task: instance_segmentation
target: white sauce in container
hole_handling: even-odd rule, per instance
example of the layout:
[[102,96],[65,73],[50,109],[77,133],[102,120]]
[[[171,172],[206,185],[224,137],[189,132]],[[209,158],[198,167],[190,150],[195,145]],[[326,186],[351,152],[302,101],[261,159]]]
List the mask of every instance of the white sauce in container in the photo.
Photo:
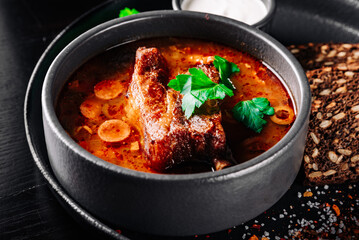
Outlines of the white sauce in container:
[[184,0],[181,5],[182,10],[188,10],[193,11],[204,12],[219,15],[221,15],[241,21],[246,23],[252,25],[258,22],[264,18],[269,11],[261,0]]

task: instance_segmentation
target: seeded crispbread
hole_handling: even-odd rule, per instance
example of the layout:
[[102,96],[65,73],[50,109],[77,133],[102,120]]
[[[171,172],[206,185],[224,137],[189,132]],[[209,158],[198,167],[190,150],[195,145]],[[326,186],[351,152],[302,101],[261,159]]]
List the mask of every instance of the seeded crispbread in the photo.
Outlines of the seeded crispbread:
[[342,70],[334,69],[331,67],[323,67],[323,68],[307,71],[306,73],[310,86],[312,93],[312,98],[315,99],[326,96],[334,94],[348,93],[358,91],[359,87],[359,72],[352,71],[348,70]]
[[359,43],[354,44],[326,43],[307,43],[309,44],[297,45],[292,45],[288,47],[288,48],[299,61],[305,70],[311,70],[329,66],[335,68],[339,70],[346,70],[355,71],[359,70]]
[[359,180],[359,94],[355,93],[348,93],[344,94],[337,94],[331,95],[314,100],[312,104],[312,110],[306,147],[304,155],[304,170],[309,183],[318,185],[322,184],[341,183],[348,181],[355,181]]

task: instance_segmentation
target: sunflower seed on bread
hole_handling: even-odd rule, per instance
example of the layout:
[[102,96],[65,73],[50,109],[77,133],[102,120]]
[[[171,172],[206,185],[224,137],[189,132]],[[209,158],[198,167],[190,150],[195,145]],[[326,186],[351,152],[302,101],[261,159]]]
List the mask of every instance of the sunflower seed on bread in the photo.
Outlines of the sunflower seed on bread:
[[[354,92],[358,90],[359,82],[359,72],[353,72],[353,74],[345,74],[349,71],[345,71],[334,69],[331,67],[323,67],[323,68],[311,70],[306,72],[307,77],[309,82],[312,93],[313,99],[335,94],[340,94],[349,92]],[[326,106],[329,108],[332,106]]]

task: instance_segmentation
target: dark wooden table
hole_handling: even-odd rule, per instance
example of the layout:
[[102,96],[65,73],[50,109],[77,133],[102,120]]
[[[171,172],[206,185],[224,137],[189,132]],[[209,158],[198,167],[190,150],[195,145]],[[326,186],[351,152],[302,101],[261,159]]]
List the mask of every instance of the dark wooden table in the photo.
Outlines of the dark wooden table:
[[54,197],[33,161],[26,140],[23,119],[23,109],[25,92],[31,74],[39,58],[47,46],[58,33],[77,17],[103,1],[99,0],[76,1],[62,0],[36,0],[0,0],[0,7],[0,239],[91,239],[92,234],[86,235],[86,231],[79,226],[63,209]]
[[[58,202],[50,190],[45,180],[34,163],[27,144],[23,120],[23,109],[25,93],[30,76],[39,58],[45,49],[55,36],[71,22],[86,11],[104,1],[98,0],[78,0],[74,1],[64,0],[0,0],[0,161],[0,239],[98,239],[100,238],[74,221]],[[295,218],[294,210],[290,213],[292,205],[289,201],[295,202],[301,211],[311,204],[310,200],[299,198],[307,190],[298,182],[275,207],[260,217],[260,222],[254,220],[239,227],[244,231],[231,229],[236,235],[216,235],[216,239],[224,239],[220,236],[230,239],[242,239],[242,235],[249,229],[255,230],[266,225],[268,229],[281,228],[283,232],[288,232],[285,225],[281,226],[277,220],[287,211]],[[334,193],[339,202],[348,199],[346,195],[349,188],[358,196],[358,191],[354,189],[352,185],[346,185],[327,188],[311,188],[321,204],[328,200],[319,193]],[[279,32],[274,32],[278,38],[290,43],[294,41],[298,31],[292,28],[282,19],[276,19],[276,23],[293,30],[290,34],[283,35]],[[300,18],[286,9],[295,1],[281,0],[283,8],[278,10],[282,16],[289,18]],[[354,199],[348,201],[349,206],[345,212],[357,214],[358,200]],[[313,38],[321,40],[322,35],[316,34],[314,30],[306,38],[302,38],[303,42]],[[344,23],[354,17],[349,15],[341,15]],[[346,0],[347,4],[355,6],[359,5],[358,1]],[[348,31],[346,39],[353,39],[356,33]],[[318,16],[320,8],[314,8],[313,14],[304,16]],[[331,198],[329,203],[333,204],[337,199]],[[213,238],[210,236],[204,236],[199,239]],[[304,19],[303,20],[311,23],[312,19]],[[333,22],[334,27],[341,26]],[[249,238],[251,234],[247,234],[245,239]],[[357,22],[351,26],[357,27]],[[357,209],[351,210],[351,205]],[[331,0],[338,3],[340,0]],[[311,27],[306,30],[311,32]]]

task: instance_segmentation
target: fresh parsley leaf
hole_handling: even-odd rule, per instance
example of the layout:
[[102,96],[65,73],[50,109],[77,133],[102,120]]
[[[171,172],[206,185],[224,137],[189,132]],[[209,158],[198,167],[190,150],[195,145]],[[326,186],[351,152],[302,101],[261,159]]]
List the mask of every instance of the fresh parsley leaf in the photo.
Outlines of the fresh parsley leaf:
[[185,113],[186,118],[189,119],[192,115],[196,107],[199,108],[203,103],[203,101],[201,101],[194,96],[190,93],[183,95],[182,104],[182,109]]
[[275,113],[274,108],[270,106],[270,103],[268,99],[266,98],[259,97],[257,98],[253,98],[252,100],[253,102],[260,111],[264,113],[262,114],[269,115],[273,115]]
[[232,90],[236,89],[230,79],[230,76],[234,73],[239,72],[240,70],[236,64],[225,59],[219,56],[214,56],[215,59],[213,63],[216,68],[219,72],[221,80],[222,83]]
[[200,100],[204,102],[208,99],[223,99],[227,95],[232,96],[234,95],[232,90],[228,89],[224,84],[218,84],[213,82],[203,71],[203,70],[195,68],[192,68],[188,70],[192,75],[191,94]]
[[274,115],[274,108],[270,106],[270,103],[267,98],[253,98],[252,100],[242,101],[238,102],[232,110],[234,118],[243,123],[247,127],[253,130],[258,133],[260,133],[267,121],[263,119],[265,115]]
[[140,12],[135,9],[136,8],[131,9],[127,7],[125,8],[121,10],[120,9],[119,18],[121,18],[126,16],[133,15],[138,13]]
[[176,76],[176,79],[171,80],[167,85],[177,91],[181,92],[182,94],[186,94],[191,89],[192,77],[191,75],[181,74]]
[[176,76],[176,79],[171,80],[168,85],[170,87],[184,95],[182,101],[182,110],[184,111],[187,118],[191,117],[195,109],[198,108],[205,103],[208,99],[224,99],[226,95],[230,96],[234,95],[233,91],[223,84],[221,83],[219,84],[212,82],[210,78],[200,69],[194,68],[190,68],[188,72],[192,75],[181,74]]

